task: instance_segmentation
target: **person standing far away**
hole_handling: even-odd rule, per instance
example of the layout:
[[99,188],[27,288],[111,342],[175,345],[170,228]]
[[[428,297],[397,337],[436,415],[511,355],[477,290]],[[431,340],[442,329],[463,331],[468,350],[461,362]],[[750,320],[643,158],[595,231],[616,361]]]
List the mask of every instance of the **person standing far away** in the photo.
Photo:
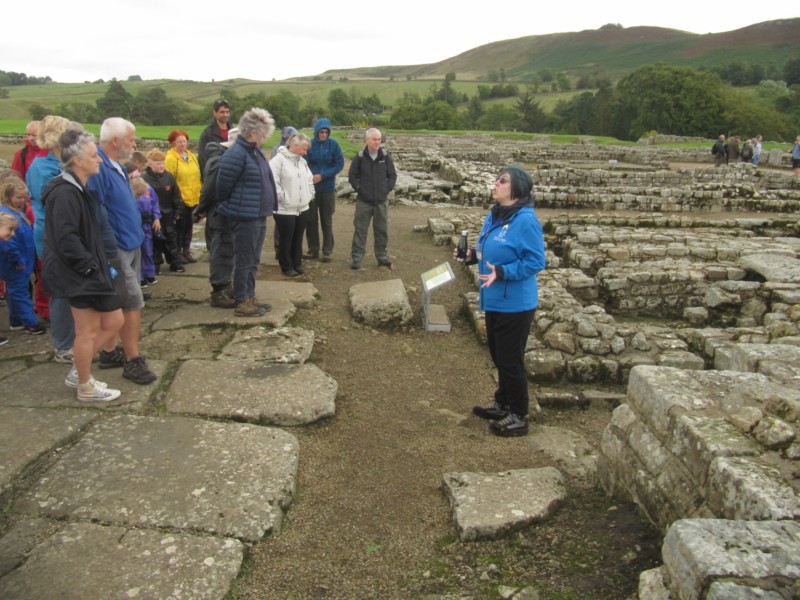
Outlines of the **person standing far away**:
[[50,150],[38,146],[37,138],[40,125],[40,121],[30,121],[26,127],[26,137],[23,148],[17,151],[12,160],[11,169],[17,172],[24,181],[26,177],[29,167],[36,158],[46,156]]
[[320,225],[322,232],[322,262],[330,262],[334,244],[333,226],[332,222],[335,211],[335,191],[336,177],[344,168],[344,157],[338,142],[330,136],[332,123],[326,118],[319,118],[315,124],[311,148],[305,158],[312,172],[315,191],[314,198],[311,202],[306,232],[308,252],[303,255],[304,259],[320,259]]
[[753,141],[753,153],[752,164],[757,167],[759,163],[762,150],[762,143],[763,137],[759,133]]
[[117,117],[111,117],[104,121],[100,129],[98,153],[102,161],[98,173],[89,177],[87,188],[96,194],[107,213],[109,226],[117,245],[117,256],[109,261],[118,273],[115,279],[115,292],[120,296],[124,320],[120,333],[122,348],[116,347],[116,340],[110,339],[100,351],[99,368],[123,367],[123,377],[141,385],[152,383],[157,378],[139,352],[141,317],[144,301],[140,284],[141,246],[144,240],[144,234],[141,227],[141,218],[125,168],[120,164],[130,159],[135,148],[135,127],[130,121]]
[[712,154],[715,159],[715,167],[719,167],[723,164],[727,164],[727,145],[725,142],[725,135],[720,135],[718,140],[714,144],[712,147]]
[[206,145],[211,142],[221,143],[228,140],[228,133],[231,127],[229,120],[230,118],[230,105],[225,99],[217,99],[213,105],[213,118],[211,122],[204,130],[201,134],[198,141],[198,160],[201,176],[203,175],[208,157],[206,153]]
[[351,269],[360,269],[365,250],[370,221],[373,220],[374,252],[379,266],[392,267],[387,251],[388,239],[388,195],[394,188],[397,176],[393,162],[389,154],[381,145],[382,134],[378,129],[372,128],[366,132],[366,146],[356,156],[351,163],[348,174],[349,183],[357,193],[357,198],[354,219],[354,232],[351,249]]
[[794,176],[800,176],[800,135],[798,135],[792,149],[787,152],[791,152],[792,162],[792,171]]

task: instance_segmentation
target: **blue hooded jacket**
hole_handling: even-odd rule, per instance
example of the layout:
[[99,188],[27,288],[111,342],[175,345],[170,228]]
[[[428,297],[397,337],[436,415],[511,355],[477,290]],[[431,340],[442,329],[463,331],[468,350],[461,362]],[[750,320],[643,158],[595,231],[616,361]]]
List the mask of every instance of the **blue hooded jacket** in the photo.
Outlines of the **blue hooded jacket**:
[[345,163],[343,154],[337,141],[330,136],[324,141],[319,141],[318,134],[321,129],[331,130],[330,120],[326,118],[319,118],[314,127],[314,134],[311,146],[305,158],[313,174],[322,176],[321,181],[315,185],[315,191],[320,192],[335,192],[336,175],[342,171]]
[[[0,240],[0,278],[9,279],[17,277],[28,277],[33,271],[36,256],[34,244],[33,228],[21,214],[7,206],[0,206],[0,211],[14,216],[18,225],[14,237],[8,241]],[[24,265],[26,269],[19,271],[15,268],[19,264]]]
[[480,287],[480,308],[485,311],[512,313],[527,311],[538,307],[538,284],[536,276],[546,265],[543,235],[542,229],[528,197],[519,202],[523,205],[504,217],[496,217],[496,211],[490,211],[484,223],[477,242],[477,255],[480,274],[490,274],[491,270],[486,265],[487,261],[497,268],[498,278],[489,287]]

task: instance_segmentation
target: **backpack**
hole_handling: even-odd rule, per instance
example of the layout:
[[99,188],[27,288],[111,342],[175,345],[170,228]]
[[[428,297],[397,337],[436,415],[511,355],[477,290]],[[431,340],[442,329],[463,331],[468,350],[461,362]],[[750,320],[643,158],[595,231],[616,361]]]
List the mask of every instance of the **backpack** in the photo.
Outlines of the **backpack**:
[[752,160],[753,154],[753,147],[750,142],[746,142],[743,147],[741,153],[741,158],[746,161]]

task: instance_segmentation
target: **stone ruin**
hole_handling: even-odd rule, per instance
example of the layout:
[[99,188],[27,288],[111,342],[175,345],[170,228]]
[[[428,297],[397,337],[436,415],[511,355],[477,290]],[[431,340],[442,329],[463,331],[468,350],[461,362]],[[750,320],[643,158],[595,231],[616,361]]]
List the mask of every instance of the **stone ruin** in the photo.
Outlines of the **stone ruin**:
[[[476,237],[484,217],[452,206],[488,207],[490,187],[500,166],[522,162],[534,173],[536,206],[570,210],[555,217],[541,217],[547,248],[547,270],[540,274],[540,302],[526,352],[526,367],[530,380],[556,386],[559,382],[627,384],[627,395],[614,412],[602,438],[597,471],[598,483],[612,496],[633,501],[664,534],[662,567],[640,575],[640,599],[800,598],[800,283],[800,179],[783,172],[785,157],[772,152],[766,157],[770,170],[740,164],[713,168],[708,151],[584,145],[557,146],[540,139],[527,143],[496,141],[486,136],[420,138],[392,136],[393,150],[397,163],[417,181],[397,194],[411,202],[447,202],[447,209],[424,228],[435,245],[453,245],[464,228]],[[480,338],[486,338],[476,293],[468,293],[463,304]],[[670,162],[699,163],[697,167],[669,171]],[[764,213],[764,217],[737,217],[740,212]]]

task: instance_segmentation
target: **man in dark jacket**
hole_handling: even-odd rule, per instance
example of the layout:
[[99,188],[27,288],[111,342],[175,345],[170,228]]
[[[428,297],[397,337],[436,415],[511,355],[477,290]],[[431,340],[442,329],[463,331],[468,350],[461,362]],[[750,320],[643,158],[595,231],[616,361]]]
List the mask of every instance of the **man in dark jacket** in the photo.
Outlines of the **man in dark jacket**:
[[348,175],[349,182],[357,193],[357,199],[354,220],[354,233],[351,250],[351,269],[359,269],[365,253],[366,240],[370,222],[373,218],[374,245],[375,255],[379,266],[392,267],[387,253],[388,237],[388,195],[394,188],[397,176],[393,162],[387,151],[381,147],[381,132],[373,127],[366,132],[366,147],[358,153],[351,163]]
[[228,218],[216,212],[218,201],[216,194],[216,183],[220,160],[223,154],[233,143],[238,135],[238,128],[232,128],[228,134],[228,141],[220,143],[210,142],[206,147],[207,159],[199,203],[192,212],[195,220],[206,217],[205,232],[206,245],[209,252],[209,280],[212,286],[211,306],[221,308],[235,308],[236,302],[233,297],[232,283],[233,261],[233,238]]
[[198,161],[200,169],[201,178],[204,176],[205,166],[207,160],[206,147],[208,143],[212,142],[221,143],[227,141],[230,127],[229,121],[230,113],[230,105],[225,99],[217,99],[213,105],[213,111],[214,117],[211,122],[201,134],[198,143]]
[[713,144],[711,152],[715,159],[715,166],[717,167],[728,163],[728,146],[725,141],[725,135],[720,135],[718,140]]

